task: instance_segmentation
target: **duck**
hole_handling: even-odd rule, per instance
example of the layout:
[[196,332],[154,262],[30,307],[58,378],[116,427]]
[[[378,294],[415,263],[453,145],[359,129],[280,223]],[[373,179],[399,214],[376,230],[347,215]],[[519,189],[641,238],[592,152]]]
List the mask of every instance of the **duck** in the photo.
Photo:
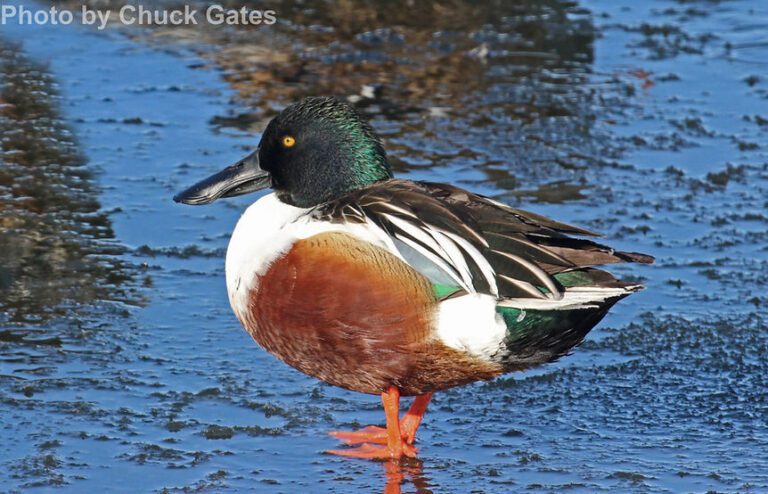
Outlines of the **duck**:
[[[231,235],[225,260],[226,284],[230,305],[242,326],[259,345],[293,368],[336,387],[381,397],[386,425],[329,433],[344,445],[327,453],[356,458],[388,460],[416,456],[415,437],[434,392],[548,364],[570,353],[618,301],[643,288],[639,283],[622,281],[597,266],[625,262],[651,264],[654,257],[642,253],[617,251],[596,241],[597,233],[523,210],[449,184],[395,178],[380,137],[353,106],[335,97],[308,97],[285,108],[268,123],[255,150],[243,159],[174,196],[175,202],[200,206],[220,199],[272,189],[245,210]],[[400,397],[415,397],[409,409],[400,417]]]

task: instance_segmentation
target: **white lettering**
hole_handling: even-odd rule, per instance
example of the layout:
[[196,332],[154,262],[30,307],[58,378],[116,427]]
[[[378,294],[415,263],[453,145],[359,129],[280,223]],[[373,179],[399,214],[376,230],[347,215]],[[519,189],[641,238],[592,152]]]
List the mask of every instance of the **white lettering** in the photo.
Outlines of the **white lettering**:
[[95,11],[88,9],[87,5],[82,5],[81,12],[81,17],[82,21],[81,21],[83,25],[93,25],[96,21],[97,16]]
[[[67,9],[61,9],[55,6],[50,7],[46,10],[31,10],[23,6],[5,5],[0,5],[0,24],[6,24],[15,18],[18,25],[43,25],[47,24],[56,25],[69,25],[75,22],[75,12]],[[86,6],[82,6],[81,11],[81,23],[84,25],[93,25],[98,17],[108,18],[109,10],[103,13],[95,10],[89,10]],[[100,28],[103,29],[105,21]]]
[[[95,26],[100,30],[107,29],[112,12],[108,9],[93,9],[81,4],[80,10],[75,12],[53,6],[45,10],[31,10],[23,6],[7,5],[0,5],[0,24],[6,24],[14,21],[20,25],[42,24],[67,25],[74,23],[78,14],[83,25]],[[139,4],[127,4],[122,6],[116,14],[119,22],[126,25],[198,25],[197,17],[198,11],[188,5],[176,10],[151,10]],[[207,7],[205,14],[207,22],[212,25],[246,26],[271,25],[277,23],[277,16],[275,10],[250,10],[246,7],[235,9],[228,9],[218,4],[213,4]]]
[[139,5],[138,10],[138,25],[150,25],[153,23],[152,12],[146,9],[141,5]]
[[22,25],[29,25],[33,23],[32,14],[32,12],[23,7],[22,7],[19,12],[19,24]]
[[219,25],[224,24],[232,26],[239,25],[254,25],[265,24],[270,25],[276,22],[276,18],[275,11],[271,10],[262,11],[258,10],[249,10],[245,7],[238,9],[226,9],[219,5],[215,4],[208,7],[206,11],[206,19],[209,24],[214,25]]
[[[253,10],[247,13],[248,22],[251,24],[257,25],[261,23],[262,21],[262,15],[261,11],[255,10]],[[243,13],[245,17],[246,12],[246,8],[243,8]]]
[[119,14],[120,22],[127,25],[132,25],[136,21],[135,17],[136,9],[133,5],[125,5],[120,9]]
[[192,10],[188,7],[190,6],[185,6],[184,21],[184,23],[188,25],[192,24],[197,25],[196,14],[197,16],[197,12],[196,10]]
[[98,30],[104,30],[107,26],[110,15],[110,11],[109,10],[101,11],[97,10],[96,13],[99,19],[99,23]]
[[17,15],[18,11],[16,7],[12,5],[3,5],[0,11],[0,20],[2,24],[6,24],[7,20]]
[[[34,14],[34,23],[40,25],[48,23],[51,18],[49,12],[41,10],[37,10]],[[56,24],[55,19],[52,24]]]
[[59,17],[59,22],[64,25],[70,25],[74,21],[74,17],[72,12],[68,10],[64,10],[60,12]]
[[223,15],[224,10],[222,6],[213,4],[206,11],[206,18],[208,22],[213,25],[219,25],[223,23]]

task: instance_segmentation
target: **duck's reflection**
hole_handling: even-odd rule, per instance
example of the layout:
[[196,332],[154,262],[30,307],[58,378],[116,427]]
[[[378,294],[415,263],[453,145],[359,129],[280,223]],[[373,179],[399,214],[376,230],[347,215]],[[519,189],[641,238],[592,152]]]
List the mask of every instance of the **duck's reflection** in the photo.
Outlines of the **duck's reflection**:
[[[397,173],[418,172],[437,166],[444,175],[453,167],[461,171],[473,166],[485,175],[477,180],[492,183],[497,188],[518,193],[507,198],[531,197],[540,202],[561,202],[580,198],[584,186],[578,171],[591,166],[594,146],[603,146],[593,128],[606,86],[598,92],[590,84],[593,74],[595,28],[591,12],[576,2],[563,0],[481,2],[470,0],[451,0],[435,2],[348,0],[340,2],[309,0],[298,5],[287,0],[270,0],[261,4],[282,12],[290,12],[290,21],[236,35],[211,33],[214,45],[227,47],[208,54],[224,70],[224,77],[240,97],[240,107],[248,110],[214,118],[213,124],[260,132],[276,110],[307,96],[336,95],[348,98],[375,122],[387,143],[388,155]],[[523,182],[529,190],[519,190]]]
[[427,104],[439,115],[442,107],[462,108],[478,117],[473,125],[484,126],[487,112],[501,108],[508,118],[526,121],[575,114],[572,89],[584,83],[583,77],[594,57],[593,44],[596,32],[587,11],[571,1],[557,0],[502,2],[480,2],[469,0],[435,2],[348,0],[341,2],[309,0],[300,4],[286,0],[269,0],[260,4],[281,12],[290,12],[290,23],[280,23],[239,36],[207,33],[231,48],[210,53],[217,63],[226,68],[225,76],[255,114],[216,119],[216,124],[261,130],[264,118],[273,115],[275,109],[311,95],[348,95],[374,113],[382,113],[388,120],[399,120],[407,114],[421,112]]
[[416,489],[412,492],[419,494],[429,494],[433,492],[429,487],[429,479],[424,475],[423,466],[423,462],[417,458],[405,458],[398,461],[388,461],[383,463],[384,477],[384,482],[383,494],[401,494],[403,483],[410,483]]

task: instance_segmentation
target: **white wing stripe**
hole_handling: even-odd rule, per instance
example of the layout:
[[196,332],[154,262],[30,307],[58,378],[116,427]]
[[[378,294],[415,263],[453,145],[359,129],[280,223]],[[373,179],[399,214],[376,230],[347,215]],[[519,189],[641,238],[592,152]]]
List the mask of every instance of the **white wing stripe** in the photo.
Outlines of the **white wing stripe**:
[[426,232],[430,234],[441,247],[451,265],[460,273],[466,284],[473,285],[472,275],[465,258],[458,247],[448,238],[440,232],[431,229],[427,229]]
[[376,201],[378,202],[362,205],[365,206],[372,206],[374,205],[379,207],[383,207],[392,211],[396,213],[399,213],[405,216],[412,218],[418,218],[414,213],[410,211],[395,205],[391,203],[380,202]]
[[453,269],[441,258],[426,249],[421,245],[407,237],[398,237],[399,240],[416,250],[440,268],[446,273],[462,288],[466,291],[474,293],[475,291],[473,286],[465,284],[464,282],[454,269]]
[[526,292],[533,297],[537,299],[546,299],[546,296],[534,286],[527,282],[512,278],[508,276],[504,275],[499,275],[499,277],[514,285],[522,290]]
[[437,230],[449,237],[455,242],[471,257],[483,274],[489,286],[490,290],[493,295],[498,296],[498,287],[496,281],[496,274],[492,267],[485,257],[472,245],[468,241],[453,233],[441,230]]
[[[437,255],[442,250],[435,240],[426,232],[421,229],[417,226],[410,223],[395,216],[383,214],[384,217],[394,225],[410,236],[430,249]],[[444,259],[447,261],[450,259]],[[418,250],[423,250],[423,248]]]
[[515,262],[521,265],[527,269],[539,279],[550,292],[547,296],[555,300],[560,300],[563,296],[561,292],[551,279],[549,275],[540,268],[531,262],[519,256],[507,252],[503,252],[496,250],[492,251],[506,257]]
[[513,298],[500,301],[498,306],[535,310],[568,310],[594,308],[612,298],[623,296],[638,290],[640,286],[636,285],[623,288],[583,287],[567,288],[562,299],[557,301],[546,299]]

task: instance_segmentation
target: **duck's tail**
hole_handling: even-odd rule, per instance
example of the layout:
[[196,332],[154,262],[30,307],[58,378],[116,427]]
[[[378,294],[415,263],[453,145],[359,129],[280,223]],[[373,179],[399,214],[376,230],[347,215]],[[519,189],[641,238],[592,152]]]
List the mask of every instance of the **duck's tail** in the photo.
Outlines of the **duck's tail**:
[[581,343],[589,331],[599,323],[613,305],[621,299],[643,288],[641,284],[618,281],[605,271],[589,268],[583,268],[555,275],[556,279],[566,288],[561,300],[520,298],[504,300],[497,305],[497,311],[503,318],[507,327],[507,333],[499,352],[493,359],[502,364],[507,371],[521,370],[553,361],[569,353],[572,348]]

